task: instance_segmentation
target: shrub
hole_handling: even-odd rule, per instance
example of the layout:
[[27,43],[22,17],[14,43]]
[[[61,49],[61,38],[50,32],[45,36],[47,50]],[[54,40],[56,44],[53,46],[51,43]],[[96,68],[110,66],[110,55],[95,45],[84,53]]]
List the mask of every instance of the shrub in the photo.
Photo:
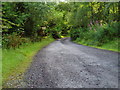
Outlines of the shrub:
[[11,33],[13,34],[9,34],[3,35],[2,40],[2,47],[5,48],[14,48],[18,47],[23,44],[26,43],[30,42],[31,41],[27,38],[24,38],[20,36],[20,35],[16,33]]
[[83,39],[84,38],[85,30],[86,29],[80,28],[76,29],[72,29],[70,33],[71,39],[73,40],[77,40],[75,39],[79,38]]
[[60,33],[59,35],[57,31],[52,31],[51,34],[54,39],[59,39],[60,37]]
[[72,40],[74,40],[78,41],[79,40],[80,41],[85,40],[86,42],[86,44],[93,45],[101,46],[102,45],[105,43],[106,43],[114,39],[114,38],[118,38],[119,37],[118,32],[120,31],[118,27],[119,27],[120,22],[114,22],[110,24],[105,24],[101,26],[102,25],[93,25],[92,27],[85,29],[87,28],[82,28],[76,29],[71,31],[71,36]]

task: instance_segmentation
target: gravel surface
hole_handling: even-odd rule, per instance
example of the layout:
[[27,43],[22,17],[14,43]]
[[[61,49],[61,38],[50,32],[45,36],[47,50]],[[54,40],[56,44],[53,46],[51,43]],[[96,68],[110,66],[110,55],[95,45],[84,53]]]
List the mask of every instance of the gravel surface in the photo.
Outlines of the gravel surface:
[[65,39],[55,41],[37,53],[34,57],[30,67],[26,72],[24,76],[23,75],[24,79],[19,83],[23,83],[21,85],[17,85],[20,87],[29,88],[118,88],[118,53],[110,51],[97,49],[95,48],[85,46],[76,44],[72,42],[71,42],[69,38],[65,38]]
[[69,38],[65,38],[67,39],[58,40],[52,43],[48,46],[44,48],[40,51],[38,53],[34,58],[34,59],[30,67],[26,73],[24,79],[26,83],[26,87],[31,88],[118,88],[118,53],[104,50],[102,50],[81,45],[76,44],[71,42]]

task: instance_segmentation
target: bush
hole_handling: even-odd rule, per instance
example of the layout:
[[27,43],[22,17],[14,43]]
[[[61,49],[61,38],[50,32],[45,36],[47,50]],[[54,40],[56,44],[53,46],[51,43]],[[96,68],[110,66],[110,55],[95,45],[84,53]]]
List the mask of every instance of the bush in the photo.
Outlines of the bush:
[[57,31],[52,31],[51,34],[54,39],[59,39],[61,37],[60,34],[59,35]]
[[37,35],[39,34],[34,34],[34,35],[30,37],[31,42],[36,42],[41,41],[41,40],[43,36]]
[[57,26],[50,29],[50,32],[51,30],[50,34],[54,39],[58,39],[61,38],[61,33],[60,35],[61,28]]
[[80,28],[76,29],[72,29],[70,33],[71,39],[73,40],[77,40],[75,39],[79,38],[83,39],[84,38],[85,30],[86,29]]
[[24,38],[20,36],[20,35],[16,33],[11,33],[13,34],[9,34],[3,35],[2,40],[2,47],[5,48],[16,48],[25,43],[29,43],[31,41],[27,38]]
[[71,36],[72,40],[76,40],[78,43],[78,39],[80,41],[85,40],[86,42],[86,44],[93,45],[101,46],[102,45],[105,43],[106,43],[114,39],[114,38],[118,38],[119,37],[118,33],[119,31],[118,27],[120,23],[120,22],[115,22],[111,23],[109,26],[109,24],[105,24],[101,26],[99,25],[95,25],[90,28],[84,29],[86,28],[82,28],[76,29],[71,31]]

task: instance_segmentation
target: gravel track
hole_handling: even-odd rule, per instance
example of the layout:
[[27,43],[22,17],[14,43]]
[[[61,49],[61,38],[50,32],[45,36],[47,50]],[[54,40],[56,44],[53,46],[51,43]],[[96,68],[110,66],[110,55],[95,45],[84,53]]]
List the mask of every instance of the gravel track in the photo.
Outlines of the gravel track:
[[26,87],[31,88],[118,88],[118,53],[104,50],[102,50],[81,45],[76,44],[71,42],[69,38],[65,38],[65,39],[55,41],[40,51],[38,53],[34,58],[34,59],[30,67],[26,73],[24,79],[26,83]]
[[102,50],[86,46],[76,44],[72,42],[71,42],[69,38],[63,38],[65,39],[58,40],[45,47],[37,53],[34,57],[30,67],[25,73],[23,76],[25,78],[23,79],[24,80],[17,82],[21,84],[16,85],[19,87],[26,88],[118,88],[118,54],[120,53],[104,50]]

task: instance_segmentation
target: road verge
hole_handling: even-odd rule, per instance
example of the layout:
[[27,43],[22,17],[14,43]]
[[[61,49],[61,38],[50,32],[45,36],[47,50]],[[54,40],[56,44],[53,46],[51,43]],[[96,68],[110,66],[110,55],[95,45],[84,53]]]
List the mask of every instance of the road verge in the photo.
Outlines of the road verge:
[[3,78],[2,83],[3,81],[3,87],[4,85],[7,81],[14,79],[12,78],[14,77],[21,76],[18,78],[21,78],[22,72],[23,74],[30,65],[32,61],[33,56],[40,50],[44,47],[48,45],[49,44],[55,40],[51,38],[45,38],[47,39],[43,39],[42,41],[34,43],[30,43],[29,45],[25,46],[21,46],[21,47],[14,50],[14,49],[7,50],[7,49],[2,50],[3,54],[2,63],[2,74]]

